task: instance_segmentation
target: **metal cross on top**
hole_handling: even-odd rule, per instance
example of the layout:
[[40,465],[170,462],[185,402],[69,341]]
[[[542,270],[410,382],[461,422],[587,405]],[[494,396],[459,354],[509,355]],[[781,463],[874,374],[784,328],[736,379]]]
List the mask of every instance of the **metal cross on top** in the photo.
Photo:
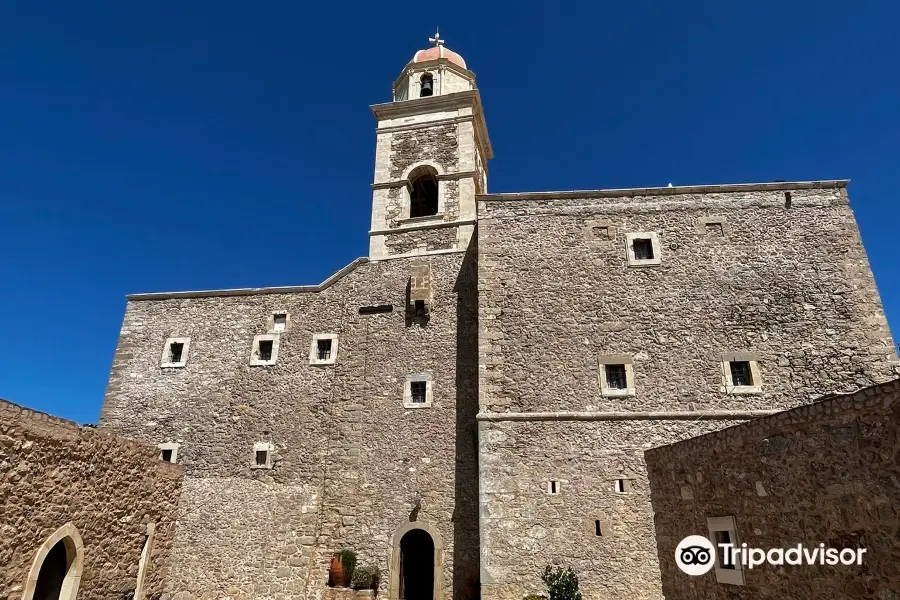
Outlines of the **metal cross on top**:
[[439,28],[436,28],[436,32],[434,36],[434,37],[429,38],[429,42],[436,46],[441,46],[444,44],[445,40],[441,39],[439,36]]

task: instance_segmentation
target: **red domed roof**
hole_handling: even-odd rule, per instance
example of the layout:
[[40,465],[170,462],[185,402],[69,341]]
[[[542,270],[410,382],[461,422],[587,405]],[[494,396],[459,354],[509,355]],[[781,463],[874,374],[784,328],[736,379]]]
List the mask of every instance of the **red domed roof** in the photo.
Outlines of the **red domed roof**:
[[417,51],[410,62],[417,63],[443,58],[467,70],[465,60],[457,53],[440,44],[430,48]]

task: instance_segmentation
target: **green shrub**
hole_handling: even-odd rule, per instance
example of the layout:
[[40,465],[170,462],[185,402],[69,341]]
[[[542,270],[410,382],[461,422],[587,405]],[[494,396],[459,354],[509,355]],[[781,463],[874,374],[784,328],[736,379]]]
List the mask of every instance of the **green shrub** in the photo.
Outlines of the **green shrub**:
[[377,589],[379,573],[377,568],[366,566],[354,570],[351,584],[353,588],[360,589]]
[[582,595],[579,589],[579,584],[577,576],[571,567],[564,569],[548,565],[545,569],[542,575],[542,579],[548,589],[549,596],[549,600],[582,600]]
[[354,572],[357,561],[357,556],[355,552],[351,550],[342,550],[334,554],[340,558],[345,582],[351,582],[353,577]]

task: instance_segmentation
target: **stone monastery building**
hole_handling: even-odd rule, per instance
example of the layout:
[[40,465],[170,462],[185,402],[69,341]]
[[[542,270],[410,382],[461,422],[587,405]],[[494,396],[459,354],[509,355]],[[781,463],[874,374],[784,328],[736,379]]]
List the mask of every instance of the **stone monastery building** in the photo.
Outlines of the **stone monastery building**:
[[431,48],[417,51],[393,85],[393,101],[371,107],[377,123],[369,253],[317,285],[129,295],[99,428],[160,448],[160,458],[182,465],[185,474],[164,589],[174,599],[326,599],[329,559],[336,550],[353,549],[363,564],[380,568],[380,595],[389,600],[518,600],[528,593],[542,593],[540,573],[549,562],[574,567],[586,599],[661,599],[662,591],[644,451],[839,393],[891,380],[898,359],[848,199],[845,180],[529,193],[487,193],[487,165],[493,154],[474,72],[437,38]]

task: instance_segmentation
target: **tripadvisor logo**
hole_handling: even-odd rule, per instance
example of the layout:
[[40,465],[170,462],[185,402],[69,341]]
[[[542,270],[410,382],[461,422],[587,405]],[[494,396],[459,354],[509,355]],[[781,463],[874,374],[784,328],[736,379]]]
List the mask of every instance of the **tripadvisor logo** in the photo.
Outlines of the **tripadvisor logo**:
[[824,543],[810,548],[801,544],[788,548],[772,548],[767,550],[750,547],[745,543],[738,546],[728,543],[719,544],[717,548],[707,537],[692,535],[683,539],[676,548],[675,555],[676,563],[681,570],[688,575],[697,576],[707,573],[715,566],[718,553],[720,569],[735,569],[738,564],[752,569],[763,564],[778,566],[789,565],[861,565],[866,548],[826,548]]

